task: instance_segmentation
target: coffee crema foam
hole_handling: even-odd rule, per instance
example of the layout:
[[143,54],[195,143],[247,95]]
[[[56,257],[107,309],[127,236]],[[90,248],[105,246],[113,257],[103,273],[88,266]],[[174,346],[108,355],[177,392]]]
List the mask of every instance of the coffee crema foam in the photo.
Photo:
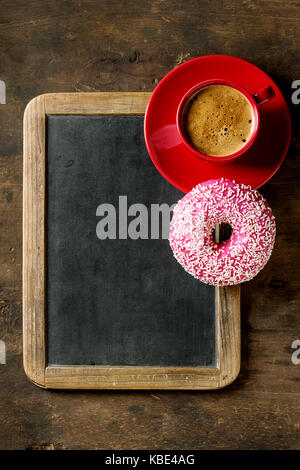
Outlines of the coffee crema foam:
[[252,107],[247,98],[237,90],[227,85],[209,85],[198,92],[190,101],[184,113],[184,127],[191,144],[195,149],[208,156],[224,156],[232,154],[238,151],[244,147],[252,135],[254,123],[253,112]]

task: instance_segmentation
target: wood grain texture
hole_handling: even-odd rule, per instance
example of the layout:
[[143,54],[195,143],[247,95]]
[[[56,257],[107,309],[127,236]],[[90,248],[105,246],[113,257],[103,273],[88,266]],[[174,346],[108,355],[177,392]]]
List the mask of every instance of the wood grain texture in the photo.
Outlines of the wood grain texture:
[[[220,287],[216,289],[215,294],[218,323],[217,330],[219,350],[219,367],[220,371],[219,382],[219,388],[229,385],[236,379],[240,371],[241,357],[241,330],[240,326],[241,320],[240,316],[241,290],[241,285],[236,286]],[[231,227],[226,224],[217,224],[215,228],[215,240],[219,243],[226,240],[231,234],[227,230]]]
[[73,366],[55,367],[46,365],[46,351],[45,278],[47,269],[45,252],[46,222],[45,204],[46,184],[45,166],[46,152],[46,114],[89,114],[144,114],[151,93],[130,93],[98,93],[44,94],[33,99],[26,108],[24,116],[24,143],[23,210],[23,324],[24,366],[27,376],[37,385],[48,388],[79,389],[210,389],[221,388],[231,383],[238,375],[240,363],[240,287],[216,288],[216,311],[218,368],[196,367],[141,367]]
[[240,295],[241,289],[239,285],[238,286],[222,287],[216,289],[216,307],[218,314],[219,322],[218,331],[220,348],[219,355],[219,366],[220,370],[219,387],[223,387],[233,382],[236,378],[240,370],[241,331],[240,328],[240,317],[239,313],[240,309]]
[[[26,0],[2,0],[0,7],[0,77],[7,85],[7,105],[0,105],[0,337],[5,342],[7,349],[7,365],[0,367],[0,449],[86,449],[300,449],[300,367],[291,362],[291,343],[300,337],[299,319],[300,303],[300,241],[299,234],[300,212],[300,158],[299,117],[300,107],[291,103],[291,82],[300,78],[300,17],[298,1],[268,0],[239,1],[235,0],[178,0],[175,5],[170,0],[149,2],[128,0],[126,4],[112,0],[74,2],[32,0],[29,8]],[[277,236],[274,251],[268,264],[256,278],[242,286],[242,368],[237,380],[230,386],[218,391],[136,392],[72,392],[68,391],[50,392],[34,387],[25,376],[22,363],[22,268],[22,118],[26,104],[35,96],[45,93],[107,91],[152,91],[163,76],[178,64],[197,56],[216,53],[233,55],[251,61],[271,75],[283,92],[291,109],[293,128],[292,144],[284,164],[267,185],[260,189],[273,209],[277,224]]]
[[215,389],[220,387],[220,371],[216,368],[187,368],[183,367],[179,368],[173,367],[132,367],[68,366],[54,367],[49,365],[46,369],[45,385],[49,388],[66,389],[133,389],[186,390]]
[[71,114],[85,114],[89,115],[98,114],[144,114],[146,106],[151,95],[151,93],[114,92],[90,93],[86,92],[86,93],[55,93],[43,95],[45,106],[45,114],[60,114],[64,115]]
[[45,109],[43,97],[37,97],[27,106],[24,116],[24,160],[23,179],[30,184],[23,184],[23,308],[23,322],[24,366],[26,373],[36,385],[44,386],[45,364],[45,318],[44,314],[45,306]]

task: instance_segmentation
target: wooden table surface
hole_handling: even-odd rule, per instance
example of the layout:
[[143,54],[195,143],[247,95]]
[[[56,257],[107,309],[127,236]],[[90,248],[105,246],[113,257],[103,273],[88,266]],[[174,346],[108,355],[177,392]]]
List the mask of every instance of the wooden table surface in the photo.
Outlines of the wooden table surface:
[[[292,342],[300,337],[300,254],[299,231],[300,211],[299,106],[291,104],[292,82],[300,78],[300,2],[277,0],[188,0],[144,1],[88,0],[82,1],[2,0],[0,6],[0,79],[5,81],[7,88],[7,104],[0,106],[0,338],[7,344],[7,364],[0,367],[0,449],[85,449],[300,449],[300,366],[292,363]],[[278,234],[274,253],[266,268],[252,281],[242,286],[242,368],[239,378],[226,389],[210,392],[51,392],[37,388],[28,381],[22,367],[21,275],[22,233],[22,119],[26,103],[36,95],[47,92],[106,91],[152,91],[163,76],[178,64],[195,57],[214,53],[234,55],[249,60],[266,71],[280,86],[290,106],[293,120],[293,140],[285,163],[272,180],[261,189],[276,214]]]

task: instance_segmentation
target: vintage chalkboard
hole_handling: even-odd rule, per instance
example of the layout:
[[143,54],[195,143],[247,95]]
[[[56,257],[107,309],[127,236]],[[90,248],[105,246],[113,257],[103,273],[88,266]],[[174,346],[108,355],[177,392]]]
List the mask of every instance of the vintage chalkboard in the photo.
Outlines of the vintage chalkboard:
[[143,114],[150,95],[145,93],[89,93],[44,95],[33,100],[26,109],[24,123],[24,361],[26,373],[36,384],[50,388],[218,388],[230,383],[237,376],[240,361],[239,302],[239,287],[214,289],[199,282],[186,273],[173,257],[167,238],[172,205],[183,195],[159,175],[147,154],[143,136]]

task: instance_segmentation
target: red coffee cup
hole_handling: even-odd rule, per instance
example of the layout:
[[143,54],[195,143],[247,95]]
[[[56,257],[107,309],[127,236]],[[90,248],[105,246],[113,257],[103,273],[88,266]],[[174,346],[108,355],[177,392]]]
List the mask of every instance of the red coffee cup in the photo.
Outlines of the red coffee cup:
[[[220,79],[212,79],[200,83],[188,90],[181,100],[177,110],[176,121],[177,129],[182,141],[189,151],[199,158],[211,161],[215,163],[226,163],[240,158],[250,147],[254,142],[257,137],[260,126],[260,117],[259,106],[271,99],[275,96],[275,92],[273,88],[269,86],[260,90],[253,95],[240,85],[231,81]],[[189,102],[200,90],[211,85],[225,85],[233,88],[240,92],[248,101],[252,109],[253,121],[251,137],[243,147],[234,153],[223,156],[210,156],[201,152],[192,146],[187,136],[184,126],[184,113]]]

